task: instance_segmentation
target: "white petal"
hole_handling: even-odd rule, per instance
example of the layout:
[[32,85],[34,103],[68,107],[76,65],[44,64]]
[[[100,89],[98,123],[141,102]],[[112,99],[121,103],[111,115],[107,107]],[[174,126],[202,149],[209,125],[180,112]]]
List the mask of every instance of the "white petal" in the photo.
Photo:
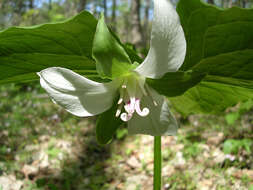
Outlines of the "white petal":
[[111,107],[117,91],[119,85],[117,81],[113,81],[108,83],[98,83],[90,80],[68,69],[57,67],[52,67],[47,69],[40,71],[39,73],[41,86],[45,89],[53,100],[55,102],[60,105],[68,111],[73,114],[80,117],[96,115],[105,111]]
[[149,97],[144,95],[141,101],[143,107],[147,107],[150,111],[148,115],[146,117],[142,117],[135,113],[132,118],[128,121],[128,128],[129,134],[146,134],[154,136],[169,135],[174,135],[177,133],[177,129],[178,127],[177,122],[173,115],[170,111],[167,102],[164,97],[160,95],[153,90],[151,88],[151,92],[152,96],[157,103],[159,105],[155,106],[153,102],[153,100]]
[[147,56],[143,63],[136,68],[136,71],[145,76],[151,78],[159,78],[163,75],[168,72],[174,72],[178,70],[183,63],[185,57],[186,51],[186,43],[184,33],[180,23],[179,17],[176,11],[173,6],[169,0],[154,0],[154,16],[152,26],[150,48]]

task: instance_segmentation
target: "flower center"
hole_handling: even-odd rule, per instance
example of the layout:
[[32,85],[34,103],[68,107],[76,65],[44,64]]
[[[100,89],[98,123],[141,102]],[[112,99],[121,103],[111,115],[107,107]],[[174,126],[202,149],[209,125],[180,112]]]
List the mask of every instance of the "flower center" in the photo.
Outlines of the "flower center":
[[[135,73],[131,74],[131,75],[124,77],[123,82],[119,90],[120,92],[120,97],[118,101],[118,108],[116,112],[116,117],[120,116],[121,120],[125,121],[125,122],[130,120],[133,116],[136,112],[139,116],[144,117],[148,115],[150,111],[149,108],[145,107],[141,110],[141,98],[144,96],[150,95],[148,87],[145,83],[145,77],[142,77]],[[125,112],[121,112],[123,107],[124,107]],[[156,105],[157,105],[155,101],[153,101],[155,106]]]

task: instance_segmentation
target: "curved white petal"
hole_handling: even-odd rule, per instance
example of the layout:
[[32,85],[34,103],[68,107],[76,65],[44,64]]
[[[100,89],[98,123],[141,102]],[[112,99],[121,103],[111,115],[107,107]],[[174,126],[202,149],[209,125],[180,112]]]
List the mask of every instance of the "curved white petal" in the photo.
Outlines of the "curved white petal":
[[152,26],[150,48],[147,56],[143,63],[136,68],[136,71],[145,76],[151,78],[159,78],[163,75],[168,72],[173,72],[178,70],[183,63],[185,57],[186,51],[186,43],[184,33],[180,23],[179,17],[176,11],[173,6],[169,0],[154,0],[154,16]]
[[59,104],[69,112],[75,115],[80,117],[96,115],[105,111],[111,107],[117,91],[119,85],[117,81],[113,81],[108,83],[98,83],[90,80],[68,69],[57,67],[52,67],[46,69],[39,72],[41,86],[46,90],[55,103]]
[[[177,133],[177,129],[178,127],[177,122],[173,115],[170,111],[167,102],[165,98],[154,91],[154,90],[150,89],[153,100],[148,96],[144,96],[141,100],[141,105],[142,107],[146,107],[150,110],[149,114],[145,117],[142,117],[135,113],[132,118],[128,121],[128,130],[129,134],[146,134],[154,136],[169,135],[174,135]],[[154,99],[157,104],[156,107],[153,102]]]

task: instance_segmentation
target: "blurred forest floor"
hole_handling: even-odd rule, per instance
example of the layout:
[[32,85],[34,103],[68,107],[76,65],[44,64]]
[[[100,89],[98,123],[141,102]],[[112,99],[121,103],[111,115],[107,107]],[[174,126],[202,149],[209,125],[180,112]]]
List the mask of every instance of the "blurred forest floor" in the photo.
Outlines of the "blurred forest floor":
[[[128,136],[126,128],[121,128],[117,133],[112,143],[106,146],[100,146],[96,143],[95,130],[95,117],[88,119],[75,117],[51,102],[47,95],[43,92],[37,82],[31,86],[8,84],[0,87],[0,190],[148,190],[152,190],[153,148],[153,138],[146,135]],[[181,126],[177,137],[163,137],[163,190],[244,190],[253,189],[253,127],[252,100],[226,111],[223,116],[201,115],[193,115],[187,118],[183,118],[178,114],[176,114]]]

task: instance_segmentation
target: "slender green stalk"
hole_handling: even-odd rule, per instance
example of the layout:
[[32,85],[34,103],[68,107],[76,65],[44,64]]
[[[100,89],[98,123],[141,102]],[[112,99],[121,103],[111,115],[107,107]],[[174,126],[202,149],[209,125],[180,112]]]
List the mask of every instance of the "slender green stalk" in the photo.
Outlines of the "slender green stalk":
[[153,186],[154,184],[153,189],[156,190],[161,190],[161,175],[162,171],[161,170],[162,166],[162,162],[161,145],[161,136],[155,136],[154,139],[154,173]]

